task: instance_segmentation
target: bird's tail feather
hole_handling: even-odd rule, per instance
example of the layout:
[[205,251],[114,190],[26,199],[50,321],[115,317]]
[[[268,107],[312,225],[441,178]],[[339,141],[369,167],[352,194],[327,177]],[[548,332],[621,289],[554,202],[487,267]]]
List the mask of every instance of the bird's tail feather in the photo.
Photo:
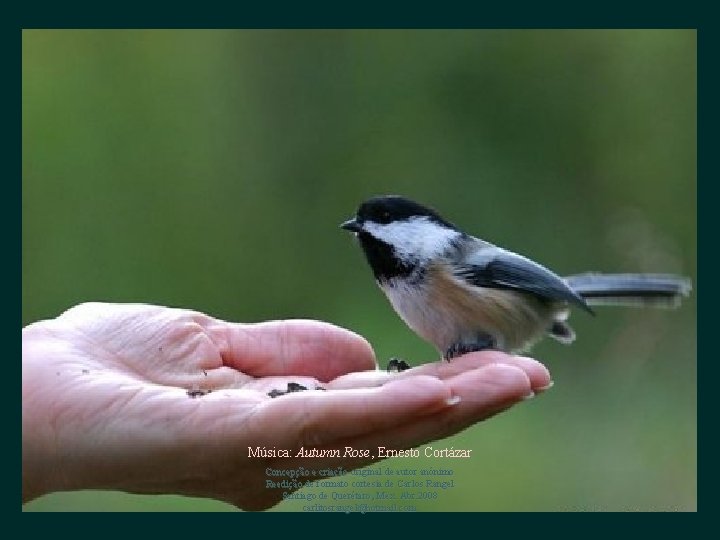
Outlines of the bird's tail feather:
[[682,276],[661,274],[609,274],[588,273],[565,277],[570,287],[580,295],[591,305],[618,305],[664,307],[677,307],[680,303],[682,297],[688,296],[692,288],[690,279]]

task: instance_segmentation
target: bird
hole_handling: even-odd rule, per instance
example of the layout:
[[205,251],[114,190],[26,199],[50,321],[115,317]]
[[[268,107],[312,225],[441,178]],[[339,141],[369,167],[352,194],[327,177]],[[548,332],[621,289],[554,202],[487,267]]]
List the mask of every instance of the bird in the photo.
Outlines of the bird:
[[370,198],[361,203],[354,216],[339,226],[356,236],[377,283],[399,316],[420,337],[433,345],[447,361],[470,352],[492,349],[514,354],[526,352],[546,335],[564,344],[571,344],[577,335],[567,321],[572,307],[594,315],[593,305],[617,305],[675,307],[693,289],[690,278],[671,274],[621,273],[613,274],[590,272],[563,277],[531,259],[465,233],[430,207],[398,195],[383,195]]

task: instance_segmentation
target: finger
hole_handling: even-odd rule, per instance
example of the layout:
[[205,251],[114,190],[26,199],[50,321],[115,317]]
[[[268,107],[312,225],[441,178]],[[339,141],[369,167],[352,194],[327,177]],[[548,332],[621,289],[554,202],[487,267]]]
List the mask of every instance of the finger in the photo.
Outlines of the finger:
[[[443,383],[448,386],[453,395],[460,399],[456,404],[445,407],[430,415],[418,415],[412,418],[407,418],[400,424],[351,437],[323,448],[343,448],[348,446],[354,449],[368,449],[371,455],[378,456],[378,448],[397,449],[411,448],[433,440],[444,438],[498,413],[521,401],[531,393],[530,382],[524,371],[517,367],[505,364],[492,364],[454,376]],[[320,458],[312,463],[322,467],[342,466],[346,468],[353,468],[363,466],[375,460],[346,458],[341,450],[342,459]],[[392,408],[385,412],[390,418],[396,413]]]
[[208,333],[219,348],[225,365],[256,377],[280,375],[305,375],[323,381],[329,381],[345,373],[375,368],[375,358],[372,348],[364,338],[348,330],[324,322],[307,320],[287,320],[249,324],[227,323],[219,320],[207,328]]
[[539,392],[548,388],[552,382],[550,374],[546,367],[532,358],[513,356],[496,351],[485,351],[468,354],[454,359],[450,362],[443,361],[424,364],[399,373],[388,372],[383,370],[379,370],[350,373],[339,377],[328,384],[328,389],[342,389],[377,386],[384,384],[392,380],[419,375],[427,375],[434,376],[442,380],[446,380],[471,370],[476,369],[492,364],[502,364],[514,366],[523,370],[529,378],[533,391]]
[[337,390],[357,388],[367,388],[380,386],[394,380],[398,380],[400,374],[383,370],[370,370],[368,371],[354,372],[339,376],[331,381],[327,385],[327,389]]
[[398,429],[375,433],[357,439],[352,443],[365,447],[375,448],[381,446],[398,449],[414,447],[427,442],[447,437],[490,417],[524,400],[533,393],[526,373],[518,367],[505,364],[491,364],[484,367],[461,374],[446,381],[460,401],[455,405],[430,416],[419,418],[414,422],[408,422]]
[[447,379],[472,369],[493,364],[503,364],[518,367],[525,372],[530,381],[533,391],[541,391],[551,385],[552,379],[548,370],[543,364],[529,357],[514,356],[498,351],[490,351],[473,352],[454,359],[449,362],[442,361],[425,364],[400,373],[399,376],[412,376],[416,374],[425,374],[435,376],[442,379]]

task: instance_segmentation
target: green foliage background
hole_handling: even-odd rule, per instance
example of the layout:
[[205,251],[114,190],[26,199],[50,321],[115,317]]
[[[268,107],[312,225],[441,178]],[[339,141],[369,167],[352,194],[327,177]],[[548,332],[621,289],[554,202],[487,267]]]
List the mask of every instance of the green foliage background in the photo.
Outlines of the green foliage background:
[[[33,31],[23,32],[23,324],[54,316],[80,301],[144,302],[195,308],[225,319],[245,321],[295,317],[324,319],[360,332],[371,341],[382,364],[393,354],[421,362],[435,359],[434,351],[405,328],[374,285],[357,246],[337,227],[367,195],[398,192],[432,205],[468,231],[535,258],[563,274],[587,270],[684,272],[696,279],[696,32],[687,30],[639,31]],[[418,460],[416,466],[454,466],[459,485],[420,510],[694,510],[696,506],[696,305],[694,296],[678,311],[602,310],[595,319],[578,312],[572,317],[580,339],[570,348],[546,341],[532,352],[550,367],[556,384],[550,392],[434,446],[472,447],[475,458],[460,463]],[[168,496],[146,497],[112,493],[83,492],[49,495],[25,506],[26,510],[230,510],[222,503]],[[284,501],[276,510],[300,510],[302,503]]]

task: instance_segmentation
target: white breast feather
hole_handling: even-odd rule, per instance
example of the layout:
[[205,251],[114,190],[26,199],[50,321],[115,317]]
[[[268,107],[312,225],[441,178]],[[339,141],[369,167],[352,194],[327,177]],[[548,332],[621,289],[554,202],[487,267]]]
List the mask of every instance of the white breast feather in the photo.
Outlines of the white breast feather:
[[543,335],[553,320],[561,311],[555,306],[551,307],[535,300],[531,297],[520,299],[521,292],[491,289],[462,284],[459,279],[452,294],[440,297],[429,293],[430,284],[427,279],[417,283],[409,283],[405,279],[397,278],[380,285],[396,311],[409,327],[424,339],[432,343],[442,353],[457,342],[472,343],[479,333],[487,333],[494,338],[499,349],[509,351],[522,351]]

